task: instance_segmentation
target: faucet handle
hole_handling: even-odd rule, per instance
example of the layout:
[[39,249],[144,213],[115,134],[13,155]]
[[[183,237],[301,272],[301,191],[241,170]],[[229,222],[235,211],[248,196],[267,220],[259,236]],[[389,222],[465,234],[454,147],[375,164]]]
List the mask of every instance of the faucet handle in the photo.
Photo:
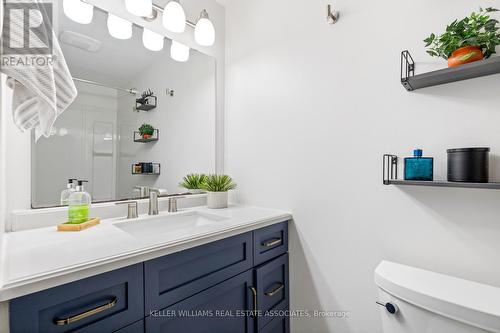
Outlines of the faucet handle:
[[168,212],[177,212],[178,208],[177,207],[177,200],[185,197],[183,196],[172,196],[174,197],[169,197],[168,204]]
[[127,219],[133,219],[138,218],[138,202],[136,201],[126,201],[122,202],[116,202],[115,205],[122,205],[127,204],[128,206],[127,215]]

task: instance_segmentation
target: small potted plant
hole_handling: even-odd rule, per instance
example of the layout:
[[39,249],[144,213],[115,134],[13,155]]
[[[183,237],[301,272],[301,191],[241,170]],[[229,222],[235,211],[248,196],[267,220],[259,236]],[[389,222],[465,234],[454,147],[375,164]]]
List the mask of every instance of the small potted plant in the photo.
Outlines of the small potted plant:
[[490,17],[489,13],[499,11],[494,8],[488,8],[484,9],[480,8],[479,12],[473,12],[470,16],[465,18],[460,21],[456,20],[446,27],[446,31],[437,37],[433,32],[429,37],[424,40],[428,49],[427,53],[435,57],[441,57],[448,60],[448,67],[453,67],[488,58],[495,53],[496,46],[500,44],[499,21]]
[[233,182],[232,178],[227,175],[221,175],[214,174],[210,175],[207,175],[205,180],[202,185],[202,188],[207,191],[207,207],[213,209],[228,208],[228,191],[235,189],[237,185]]
[[143,139],[150,139],[154,133],[154,128],[152,125],[144,123],[139,129],[140,135],[141,135]]
[[194,193],[199,193],[203,192],[202,185],[206,179],[206,175],[202,174],[198,174],[194,173],[195,174],[189,174],[184,177],[183,176],[183,181],[178,185],[182,188],[184,188],[189,191],[187,192]]

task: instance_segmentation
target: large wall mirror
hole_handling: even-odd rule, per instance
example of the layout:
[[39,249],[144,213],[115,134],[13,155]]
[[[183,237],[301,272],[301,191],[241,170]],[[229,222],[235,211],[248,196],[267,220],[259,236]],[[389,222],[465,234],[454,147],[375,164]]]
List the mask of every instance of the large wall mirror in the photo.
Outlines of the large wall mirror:
[[[107,14],[95,8],[93,22],[87,25],[75,23],[64,16],[62,8],[57,8],[58,22],[56,29],[65,58],[77,86],[78,96],[72,105],[57,119],[51,136],[32,143],[32,204],[34,208],[60,205],[60,192],[65,189],[69,178],[87,180],[86,189],[91,195],[94,202],[144,197],[144,188],[156,188],[167,194],[183,192],[177,185],[185,174],[194,172],[211,173],[215,171],[216,65],[214,58],[191,49],[188,62],[176,62],[170,56],[170,40],[166,39],[163,50],[154,52],[144,48],[142,40],[142,28],[134,26],[132,38],[123,41],[110,36],[107,27]],[[155,129],[152,134],[141,135],[139,129],[143,124],[150,125]],[[62,0],[53,4],[61,7]]]

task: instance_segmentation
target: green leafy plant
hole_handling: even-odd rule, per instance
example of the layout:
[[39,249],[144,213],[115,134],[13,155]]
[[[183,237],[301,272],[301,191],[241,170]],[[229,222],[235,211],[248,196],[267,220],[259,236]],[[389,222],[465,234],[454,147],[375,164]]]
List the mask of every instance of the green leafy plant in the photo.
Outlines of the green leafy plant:
[[226,192],[236,188],[237,184],[233,182],[232,178],[228,175],[224,175],[210,174],[212,175],[207,175],[205,180],[202,185],[202,189],[211,192]]
[[148,135],[153,135],[154,131],[154,127],[152,125],[144,123],[139,129],[140,134],[141,136]]
[[206,175],[202,174],[189,174],[184,177],[183,176],[183,181],[178,185],[181,187],[187,189],[195,190],[196,189],[202,189],[202,186],[205,181],[207,177]]
[[469,46],[476,46],[480,47],[485,57],[488,58],[495,53],[495,47],[500,44],[500,37],[498,24],[498,20],[491,18],[488,14],[499,10],[492,7],[484,9],[480,7],[479,12],[473,12],[470,16],[465,18],[460,21],[456,20],[446,27],[446,31],[442,34],[437,36],[433,33],[427,38],[424,41],[428,49],[427,53],[435,57],[441,57],[447,60],[454,51],[462,47]]

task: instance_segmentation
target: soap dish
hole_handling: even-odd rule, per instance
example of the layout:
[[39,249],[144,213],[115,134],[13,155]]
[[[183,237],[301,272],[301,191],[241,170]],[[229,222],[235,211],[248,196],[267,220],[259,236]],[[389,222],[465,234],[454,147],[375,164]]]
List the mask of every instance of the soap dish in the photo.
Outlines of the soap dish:
[[101,222],[99,218],[91,218],[86,222],[85,222],[78,224],[72,224],[67,222],[62,224],[57,225],[57,231],[81,231],[97,225]]

